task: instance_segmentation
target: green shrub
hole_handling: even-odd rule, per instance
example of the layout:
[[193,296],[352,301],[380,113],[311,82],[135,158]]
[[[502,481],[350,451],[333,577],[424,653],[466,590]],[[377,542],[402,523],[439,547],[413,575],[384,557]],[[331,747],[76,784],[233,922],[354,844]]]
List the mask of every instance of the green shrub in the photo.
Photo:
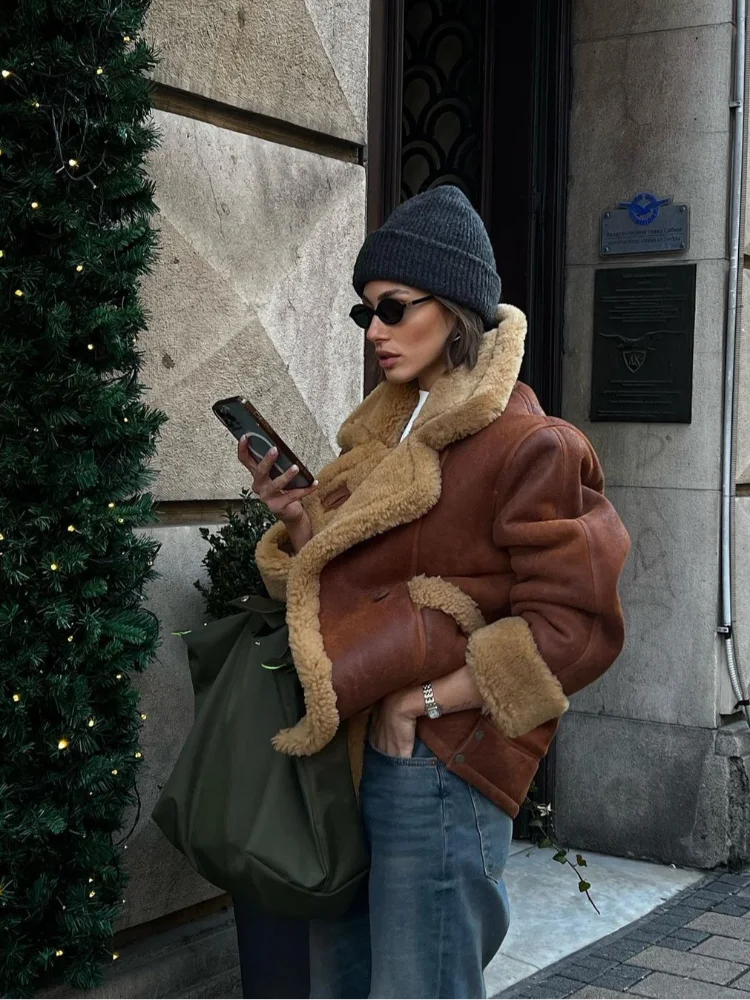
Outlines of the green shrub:
[[202,537],[211,545],[203,560],[210,580],[208,587],[196,580],[195,585],[204,598],[207,616],[214,619],[237,613],[237,609],[230,606],[230,601],[247,594],[268,596],[255,562],[255,549],[260,538],[277,520],[265,504],[253,496],[249,490],[243,490],[240,509],[226,508],[227,522],[214,533],[205,527],[200,529]]

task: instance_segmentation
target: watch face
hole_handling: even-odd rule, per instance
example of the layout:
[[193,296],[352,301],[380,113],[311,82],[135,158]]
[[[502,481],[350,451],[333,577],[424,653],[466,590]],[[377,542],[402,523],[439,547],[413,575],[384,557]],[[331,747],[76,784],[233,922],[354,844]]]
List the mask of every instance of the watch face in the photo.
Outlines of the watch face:
[[427,713],[429,718],[434,719],[439,718],[441,713],[439,708],[435,706],[429,708]]

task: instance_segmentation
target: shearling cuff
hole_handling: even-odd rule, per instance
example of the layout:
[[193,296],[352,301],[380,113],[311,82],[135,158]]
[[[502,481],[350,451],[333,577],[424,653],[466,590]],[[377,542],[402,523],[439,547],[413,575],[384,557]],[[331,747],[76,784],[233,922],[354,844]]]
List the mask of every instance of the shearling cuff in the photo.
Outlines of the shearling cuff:
[[484,702],[486,711],[504,735],[514,739],[565,713],[569,703],[558,680],[544,662],[538,650],[528,624],[521,616],[502,619],[480,629],[471,635],[467,649],[467,660]]
[[286,601],[286,585],[288,573],[294,557],[294,553],[286,527],[282,522],[277,522],[263,535],[257,544],[255,552],[256,564],[270,597],[277,600]]
[[455,585],[440,577],[431,577],[421,575],[410,580],[408,586],[411,599],[419,608],[429,608],[443,612],[452,616],[466,637],[483,626],[485,621],[478,607],[471,597]]

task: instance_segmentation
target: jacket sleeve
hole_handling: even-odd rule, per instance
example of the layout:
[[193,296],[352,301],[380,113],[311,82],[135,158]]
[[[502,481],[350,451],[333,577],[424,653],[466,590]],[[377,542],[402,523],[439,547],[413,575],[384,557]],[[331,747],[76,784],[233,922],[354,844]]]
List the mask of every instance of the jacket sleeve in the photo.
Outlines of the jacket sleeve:
[[256,565],[270,597],[277,600],[286,601],[286,587],[288,572],[295,554],[285,525],[279,521],[266,531],[256,545],[255,554]]
[[475,631],[468,642],[467,658],[489,714],[507,736],[516,737],[563,713],[568,707],[567,697],[597,678],[612,664],[622,649],[625,631],[617,584],[629,549],[629,536],[609,501],[603,495],[603,479],[599,462],[588,440],[572,426],[560,423],[537,428],[523,439],[503,471],[496,495],[494,543],[509,552],[513,581],[510,593],[510,615]]
[[[277,522],[260,538],[255,551],[256,565],[270,597],[285,602],[288,575],[296,555],[287,530],[282,522]],[[344,477],[335,478],[338,461],[347,454],[343,450],[339,458],[324,468],[319,474],[320,486],[317,492],[303,498],[302,503],[310,519],[313,535],[318,533],[326,522],[327,518],[346,502],[350,494]]]

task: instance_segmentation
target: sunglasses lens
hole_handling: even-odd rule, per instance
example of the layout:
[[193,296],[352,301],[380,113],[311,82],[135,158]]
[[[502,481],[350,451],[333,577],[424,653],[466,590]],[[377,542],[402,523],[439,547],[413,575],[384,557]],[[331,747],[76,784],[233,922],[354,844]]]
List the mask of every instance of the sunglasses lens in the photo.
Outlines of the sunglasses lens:
[[386,298],[381,301],[377,307],[376,314],[381,321],[387,325],[397,325],[403,318],[405,310],[405,304],[393,298]]
[[350,312],[350,317],[360,328],[365,330],[369,328],[371,322],[374,314],[372,309],[360,303],[353,306]]

